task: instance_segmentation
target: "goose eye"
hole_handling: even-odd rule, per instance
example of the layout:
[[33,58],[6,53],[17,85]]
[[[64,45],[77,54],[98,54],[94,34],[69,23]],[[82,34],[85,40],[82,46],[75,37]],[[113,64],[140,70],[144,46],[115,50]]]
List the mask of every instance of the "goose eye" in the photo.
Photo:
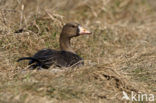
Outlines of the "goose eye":
[[72,24],[72,28],[75,28],[74,24],[73,26]]

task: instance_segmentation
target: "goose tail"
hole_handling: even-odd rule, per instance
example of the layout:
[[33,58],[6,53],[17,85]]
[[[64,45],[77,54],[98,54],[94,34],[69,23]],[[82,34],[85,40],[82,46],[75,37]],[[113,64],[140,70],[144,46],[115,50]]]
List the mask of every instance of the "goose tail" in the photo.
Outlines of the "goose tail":
[[24,57],[20,58],[16,61],[19,62],[23,60],[30,60],[37,61],[35,62],[41,63],[39,60],[32,57]]

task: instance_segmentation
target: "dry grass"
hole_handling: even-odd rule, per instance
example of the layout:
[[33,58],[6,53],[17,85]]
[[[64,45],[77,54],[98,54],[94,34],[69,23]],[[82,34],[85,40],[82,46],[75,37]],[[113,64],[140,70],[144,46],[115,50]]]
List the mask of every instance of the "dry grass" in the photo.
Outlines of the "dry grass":
[[[155,14],[156,4],[155,0],[99,0],[63,0],[65,1],[57,0],[49,1],[37,0],[6,0],[8,1],[2,0],[0,2],[0,79],[0,102],[5,103],[57,103],[100,103],[120,103],[126,101],[122,101],[122,91],[129,93],[133,91],[137,92],[152,93],[156,94],[156,30],[156,12]],[[31,56],[38,50],[45,48],[59,49],[58,38],[59,38],[59,34],[63,24],[72,21],[77,22],[89,28],[94,34],[90,36],[81,36],[72,40],[73,47],[79,55],[85,59],[85,66],[74,69],[66,68],[63,70],[51,68],[47,70],[31,71],[27,69],[27,61],[16,63],[16,61],[19,57],[26,56]],[[22,33],[14,33],[19,31],[21,28]]]

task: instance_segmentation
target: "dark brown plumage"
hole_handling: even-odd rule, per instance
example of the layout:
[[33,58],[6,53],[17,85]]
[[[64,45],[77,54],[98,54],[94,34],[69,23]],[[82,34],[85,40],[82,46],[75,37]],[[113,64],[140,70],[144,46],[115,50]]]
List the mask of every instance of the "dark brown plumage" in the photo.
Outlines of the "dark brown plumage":
[[32,57],[25,57],[18,59],[18,62],[22,60],[26,60],[26,59],[30,60],[29,63],[31,69],[39,68],[43,68],[47,69],[52,65],[59,67],[74,67],[79,65],[83,65],[84,63],[82,58],[76,54],[70,46],[70,40],[73,36],[74,37],[85,34],[92,34],[89,31],[81,27],[79,24],[75,23],[68,23],[65,25],[64,26],[60,35],[60,40],[59,38],[60,44],[60,46],[61,50],[59,51],[51,49],[43,49],[39,51]]

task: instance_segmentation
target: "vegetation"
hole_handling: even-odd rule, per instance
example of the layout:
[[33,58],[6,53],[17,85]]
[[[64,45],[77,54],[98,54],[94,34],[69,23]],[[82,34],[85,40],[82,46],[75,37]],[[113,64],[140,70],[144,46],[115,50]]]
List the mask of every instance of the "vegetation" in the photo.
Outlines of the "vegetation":
[[[155,14],[156,6],[156,0],[63,0],[6,0],[0,0],[0,103],[81,103],[119,103],[124,102],[122,99],[123,94],[121,93],[124,91],[129,94],[133,91],[137,93],[139,92],[145,93],[156,94],[156,30],[156,12]],[[62,26],[68,22],[77,22],[90,29],[94,34],[87,36],[81,36],[72,40],[73,47],[77,54],[78,54],[85,59],[85,65],[79,68],[72,69],[68,68],[61,69],[52,67],[47,70],[28,70],[27,65],[28,61],[24,61],[19,63],[16,62],[17,59],[24,56],[31,56],[38,50],[45,48],[59,49],[59,36]]]

